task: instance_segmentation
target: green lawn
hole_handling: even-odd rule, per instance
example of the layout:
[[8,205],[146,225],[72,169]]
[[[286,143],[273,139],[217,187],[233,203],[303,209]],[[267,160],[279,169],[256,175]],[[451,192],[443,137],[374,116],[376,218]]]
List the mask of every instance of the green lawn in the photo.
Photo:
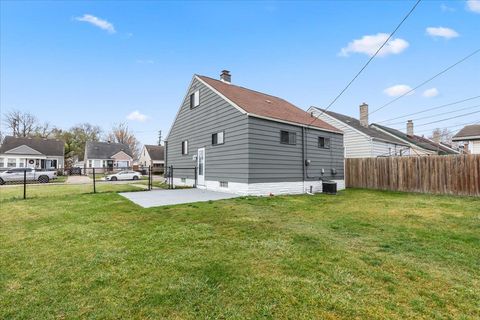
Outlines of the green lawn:
[[255,198],[251,197],[187,205],[142,209],[115,193],[71,194],[63,190],[47,193],[39,191],[35,198],[24,200],[15,199],[0,188],[0,319],[208,319],[259,319],[476,319],[480,318],[480,199],[357,190],[348,190],[336,196],[309,195]]

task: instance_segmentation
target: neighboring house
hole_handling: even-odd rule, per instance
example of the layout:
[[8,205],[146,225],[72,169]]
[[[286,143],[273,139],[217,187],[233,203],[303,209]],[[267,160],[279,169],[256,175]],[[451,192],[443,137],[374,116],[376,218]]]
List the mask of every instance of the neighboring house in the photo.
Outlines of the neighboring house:
[[385,126],[373,123],[372,126],[383,132],[384,132],[404,142],[409,144],[411,149],[410,155],[413,156],[438,155],[443,155],[458,154],[458,152],[450,147],[442,143],[437,143],[427,138],[420,136],[414,134],[414,128],[412,120],[407,120],[407,132],[406,134],[398,130]]
[[109,170],[116,168],[126,168],[132,166],[133,162],[133,155],[128,145],[124,144],[107,142],[86,142],[84,161],[86,168],[105,168]]
[[199,188],[250,195],[287,194],[293,193],[316,192],[321,190],[322,179],[337,181],[339,190],[344,188],[344,162],[343,135],[341,131],[326,123],[313,117],[303,110],[280,98],[231,84],[229,71],[223,71],[220,81],[204,76],[194,75],[168,135],[166,145],[166,165],[174,168],[174,183],[178,185],[191,185],[195,182],[194,170],[176,170],[175,168],[197,167],[197,184]]
[[20,137],[6,136],[0,148],[0,168],[19,168],[26,167],[38,169],[44,169],[48,170],[55,169],[60,169],[64,167],[64,142],[59,140],[53,139],[32,138]]
[[404,156],[410,154],[409,144],[390,135],[378,130],[368,123],[368,105],[364,103],[360,106],[360,119],[358,119],[334,112],[315,107],[310,107],[308,112],[331,125],[343,131],[344,135],[345,157],[350,158],[375,157],[384,156]]
[[164,146],[154,145],[144,145],[139,158],[138,164],[145,167],[150,166],[152,169],[152,171],[163,171],[165,162],[164,155]]
[[470,125],[466,126],[457,133],[451,140],[459,142],[464,142],[464,151],[467,153],[476,154],[480,154],[480,124],[476,124],[474,125]]

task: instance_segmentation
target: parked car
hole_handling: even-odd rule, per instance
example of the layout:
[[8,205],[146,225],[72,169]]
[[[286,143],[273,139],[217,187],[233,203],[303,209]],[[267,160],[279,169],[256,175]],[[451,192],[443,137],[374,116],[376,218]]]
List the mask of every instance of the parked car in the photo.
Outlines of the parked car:
[[48,183],[49,181],[57,178],[57,171],[38,171],[34,169],[30,168],[13,168],[0,173],[0,186],[8,182],[22,182],[25,177],[27,181],[37,181],[41,183]]
[[127,180],[139,180],[142,176],[142,174],[140,172],[125,170],[114,174],[110,174],[104,178],[108,181]]

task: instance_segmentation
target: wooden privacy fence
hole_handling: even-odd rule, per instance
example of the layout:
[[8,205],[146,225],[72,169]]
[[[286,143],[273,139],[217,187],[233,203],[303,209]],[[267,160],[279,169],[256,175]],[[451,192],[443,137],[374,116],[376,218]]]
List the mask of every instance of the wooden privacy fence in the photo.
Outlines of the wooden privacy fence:
[[399,191],[476,196],[480,196],[480,155],[454,155],[452,156],[394,157],[364,158],[348,158],[345,162],[346,187],[388,190]]

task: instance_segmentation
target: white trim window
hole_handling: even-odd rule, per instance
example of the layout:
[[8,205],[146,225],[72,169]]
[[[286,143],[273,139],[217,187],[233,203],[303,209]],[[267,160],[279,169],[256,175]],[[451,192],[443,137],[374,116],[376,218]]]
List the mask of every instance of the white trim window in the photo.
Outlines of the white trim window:
[[330,149],[330,138],[326,137],[320,137],[322,136],[318,137],[318,147],[324,149]]
[[183,142],[182,140],[182,145],[181,149],[182,155],[188,155],[188,140],[184,140]]
[[192,109],[199,106],[200,102],[200,94],[199,90],[197,90],[191,94],[190,97],[190,108]]
[[8,158],[7,161],[7,167],[9,168],[13,168],[17,167],[17,159],[15,158]]
[[224,131],[222,131],[212,134],[212,145],[219,145],[224,144]]
[[280,142],[283,144],[295,145],[296,143],[296,134],[295,132],[285,131],[286,130],[281,130],[280,133]]

